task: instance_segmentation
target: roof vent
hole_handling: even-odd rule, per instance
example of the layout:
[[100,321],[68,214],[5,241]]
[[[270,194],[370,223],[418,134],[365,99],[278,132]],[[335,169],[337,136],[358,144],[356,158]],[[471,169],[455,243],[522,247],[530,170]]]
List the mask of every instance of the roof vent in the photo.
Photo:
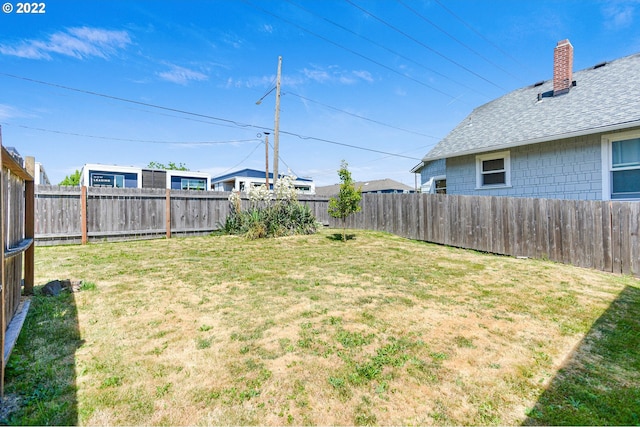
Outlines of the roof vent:
[[537,87],[541,86],[546,82],[543,80],[538,82],[537,82],[533,84],[533,87]]
[[606,61],[604,62],[599,63],[592,67],[594,68],[592,69],[596,69],[604,67],[604,66],[608,64],[607,63]]

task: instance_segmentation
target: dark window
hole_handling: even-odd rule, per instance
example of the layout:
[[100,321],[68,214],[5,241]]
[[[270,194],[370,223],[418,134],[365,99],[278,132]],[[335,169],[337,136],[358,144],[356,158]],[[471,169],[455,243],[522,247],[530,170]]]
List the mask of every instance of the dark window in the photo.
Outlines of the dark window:
[[613,141],[611,146],[612,150],[612,168],[611,197],[614,199],[627,198],[640,198],[640,138],[625,140]]
[[486,160],[482,162],[482,168],[483,172],[497,171],[501,171],[504,170],[504,158],[500,158],[498,159]]
[[446,179],[440,179],[435,181],[435,193],[438,194],[446,194]]
[[630,169],[632,170],[612,171],[612,198],[640,198],[640,169]]
[[483,174],[483,180],[482,185],[496,185],[505,184],[506,182],[506,173],[504,172],[499,172],[495,173]]
[[497,185],[502,185],[506,184],[505,158],[494,158],[496,159],[482,160],[482,169],[481,173],[482,177],[482,186]]

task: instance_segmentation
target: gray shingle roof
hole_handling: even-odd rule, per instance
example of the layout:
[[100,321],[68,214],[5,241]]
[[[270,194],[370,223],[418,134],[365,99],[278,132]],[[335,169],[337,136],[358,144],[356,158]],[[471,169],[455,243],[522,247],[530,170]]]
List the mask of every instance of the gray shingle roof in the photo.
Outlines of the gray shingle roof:
[[[355,188],[362,187],[362,193],[390,190],[395,190],[401,192],[414,190],[414,189],[402,183],[389,179],[380,179],[382,180],[362,181],[354,182]],[[340,184],[336,184],[334,185],[316,187],[316,195],[329,196],[338,195],[340,188]]]
[[470,154],[600,132],[640,126],[640,53],[615,60],[597,68],[593,67],[574,73],[573,80],[577,83],[568,93],[554,97],[544,97],[538,102],[538,94],[547,94],[553,90],[553,80],[548,80],[538,87],[530,86],[516,90],[477,108],[432,149],[422,160],[427,161]]

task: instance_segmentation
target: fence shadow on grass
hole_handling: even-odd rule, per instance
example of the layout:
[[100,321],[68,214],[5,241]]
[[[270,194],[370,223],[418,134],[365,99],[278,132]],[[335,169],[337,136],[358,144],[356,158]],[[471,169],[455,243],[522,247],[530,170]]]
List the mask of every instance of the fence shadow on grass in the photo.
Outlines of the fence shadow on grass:
[[13,397],[19,407],[7,416],[1,423],[11,425],[75,425],[79,424],[77,403],[76,364],[75,352],[83,344],[80,335],[75,293],[65,290],[55,297],[42,295],[41,290],[36,287],[29,312],[15,347],[8,361],[5,377],[5,396]]
[[528,413],[523,425],[640,425],[640,324],[640,288],[627,286],[597,321],[593,325],[590,331],[567,359],[563,367],[540,397],[535,407]]

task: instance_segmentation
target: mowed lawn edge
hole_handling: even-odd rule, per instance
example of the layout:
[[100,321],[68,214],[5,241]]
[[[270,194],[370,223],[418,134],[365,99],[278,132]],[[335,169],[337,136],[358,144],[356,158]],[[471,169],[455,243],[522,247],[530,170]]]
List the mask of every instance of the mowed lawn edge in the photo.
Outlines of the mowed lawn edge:
[[[315,235],[251,241],[232,235],[36,248],[36,283],[41,285],[52,279],[82,279],[86,285],[78,292],[52,297],[36,295],[22,334],[7,367],[6,392],[17,399],[19,408],[4,421],[9,424],[206,425],[214,424],[319,425],[433,424],[438,425],[542,424],[557,423],[633,424],[640,411],[637,345],[639,280],[545,261],[516,259],[407,240],[385,233],[350,230],[348,242],[341,242],[337,230],[323,230]],[[610,400],[622,399],[622,410],[598,408],[597,398],[605,389]]]

